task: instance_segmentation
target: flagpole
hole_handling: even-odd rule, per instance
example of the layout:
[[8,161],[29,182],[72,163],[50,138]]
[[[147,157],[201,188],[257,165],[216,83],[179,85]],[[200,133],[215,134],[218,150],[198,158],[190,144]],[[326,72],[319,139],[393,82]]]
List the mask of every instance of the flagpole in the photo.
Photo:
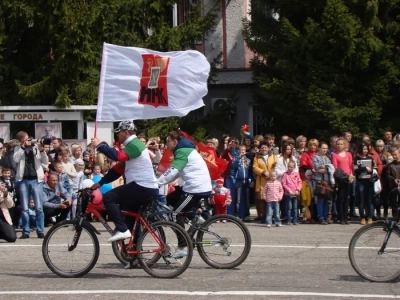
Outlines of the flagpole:
[[97,135],[98,121],[98,116],[101,115],[102,108],[103,104],[103,93],[104,85],[106,70],[107,59],[105,43],[103,43],[102,56],[101,69],[100,74],[99,87],[98,94],[97,109],[95,123],[94,133],[94,137],[98,136]]
[[94,133],[94,137],[98,136],[97,135],[97,129],[98,125],[97,118],[95,122]]

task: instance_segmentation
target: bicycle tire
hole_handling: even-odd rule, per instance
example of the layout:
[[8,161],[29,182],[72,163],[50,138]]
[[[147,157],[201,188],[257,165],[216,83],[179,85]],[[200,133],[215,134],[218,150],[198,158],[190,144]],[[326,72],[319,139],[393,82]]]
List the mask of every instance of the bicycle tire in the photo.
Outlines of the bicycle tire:
[[70,272],[62,270],[54,265],[49,255],[49,251],[48,247],[51,239],[58,230],[64,227],[69,226],[74,226],[74,229],[77,224],[77,220],[66,220],[55,225],[48,231],[44,238],[42,245],[42,254],[45,262],[48,268],[54,273],[61,277],[68,278],[75,278],[83,276],[89,272],[95,265],[99,257],[100,249],[99,243],[98,239],[96,235],[89,226],[84,223],[80,225],[90,236],[94,244],[94,253],[92,259],[88,264],[88,265],[78,272]]
[[[183,237],[185,245],[187,246],[187,253],[185,262],[182,264],[180,264],[180,268],[171,273],[167,274],[161,274],[152,269],[153,264],[155,264],[158,260],[162,258],[167,257],[171,258],[171,254],[167,250],[165,254],[157,253],[157,257],[159,257],[157,260],[153,259],[148,260],[144,259],[142,253],[137,256],[138,260],[144,271],[153,277],[158,278],[162,278],[167,279],[174,278],[182,274],[190,265],[193,255],[193,245],[191,239],[186,231],[179,225],[173,222],[167,221],[157,221],[148,225],[154,230],[160,232],[165,243],[169,244],[168,243],[166,235],[164,229],[162,229],[162,226],[166,227],[170,227],[176,236],[179,234]],[[145,237],[149,234],[151,235],[147,229],[144,229],[137,242],[137,251],[142,251],[142,247]]]
[[233,224],[237,225],[243,233],[245,245],[243,251],[237,259],[231,262],[227,263],[223,263],[217,262],[213,259],[209,257],[206,252],[203,244],[204,234],[207,233],[206,231],[198,230],[196,240],[196,247],[199,254],[203,261],[210,266],[217,269],[231,269],[237,267],[243,263],[247,258],[250,252],[251,248],[251,236],[249,231],[246,225],[239,219],[233,216],[225,214],[213,216],[205,221],[205,222],[200,226],[206,230],[214,223],[217,223],[217,221],[222,222],[223,220],[228,221],[229,224]]
[[[390,225],[386,223],[376,223],[364,226],[357,231],[353,236],[349,244],[349,248],[348,253],[350,262],[353,268],[357,274],[366,280],[373,282],[392,282],[397,280],[400,276],[400,270],[396,268],[395,274],[390,275],[386,276],[380,276],[374,275],[379,272],[380,268],[383,267],[385,272],[387,271],[388,265],[381,262],[376,265],[378,266],[373,266],[373,259],[367,259],[366,266],[371,266],[371,268],[375,274],[369,274],[362,266],[362,262],[357,259],[355,254],[355,250],[357,243],[363,235],[366,235],[369,231],[373,230],[377,230],[377,232],[383,233],[382,237],[378,240],[377,246],[373,247],[360,247],[361,250],[372,250],[372,254],[373,253],[382,246],[383,242],[386,237],[388,229]],[[388,245],[390,245],[390,241],[394,239],[398,239],[400,236],[400,230],[395,226],[388,241]],[[371,241],[373,240],[370,236],[366,241]],[[384,254],[380,254],[376,253],[376,255],[381,255],[382,258]],[[366,257],[365,252],[361,257]],[[372,235],[375,237],[378,235],[376,234]]]

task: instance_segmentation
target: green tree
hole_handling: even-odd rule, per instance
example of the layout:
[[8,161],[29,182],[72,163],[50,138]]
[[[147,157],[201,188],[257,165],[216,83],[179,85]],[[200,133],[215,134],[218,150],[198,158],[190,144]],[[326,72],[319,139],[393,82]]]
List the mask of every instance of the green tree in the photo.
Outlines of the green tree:
[[16,104],[27,105],[55,105],[62,108],[72,105],[88,105],[96,103],[103,41],[119,45],[143,47],[161,51],[168,51],[195,48],[196,41],[201,40],[216,23],[216,6],[205,13],[201,3],[194,5],[186,21],[176,27],[172,27],[172,4],[183,2],[179,0],[80,0],[26,1],[2,0],[0,4],[0,100],[2,105]]
[[399,50],[397,44],[400,39],[400,29],[397,17],[399,13],[398,0],[350,0],[252,0],[251,20],[245,20],[245,38],[250,48],[256,55],[252,65],[256,82],[260,88],[260,93],[256,96],[259,106],[263,107],[268,116],[273,116],[277,131],[294,134],[304,133],[310,136],[318,136],[327,137],[331,134],[350,129],[356,136],[366,132],[375,136],[384,127],[390,127],[394,125],[390,109],[397,105],[399,81]]

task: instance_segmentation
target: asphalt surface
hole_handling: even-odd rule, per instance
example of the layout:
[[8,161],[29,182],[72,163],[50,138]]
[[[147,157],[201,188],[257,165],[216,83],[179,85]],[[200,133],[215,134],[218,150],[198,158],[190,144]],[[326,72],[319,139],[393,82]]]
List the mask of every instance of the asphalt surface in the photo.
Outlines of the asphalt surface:
[[99,238],[101,247],[99,260],[93,270],[83,277],[71,279],[61,278],[51,272],[44,263],[41,252],[41,241],[33,232],[30,239],[20,240],[13,244],[0,243],[1,258],[0,281],[0,299],[75,299],[83,296],[87,299],[122,299],[128,297],[135,299],[175,299],[179,298],[204,299],[211,296],[215,299],[374,299],[400,299],[400,283],[372,283],[365,281],[356,274],[350,265],[347,253],[348,244],[353,234],[361,225],[354,223],[347,226],[338,224],[330,225],[304,225],[267,228],[259,223],[247,223],[252,236],[252,248],[248,259],[238,268],[231,270],[220,270],[211,268],[202,261],[196,251],[189,269],[177,279],[154,279],[140,269],[126,270],[115,258],[110,246],[106,242],[108,235],[99,223],[93,223],[101,232]]

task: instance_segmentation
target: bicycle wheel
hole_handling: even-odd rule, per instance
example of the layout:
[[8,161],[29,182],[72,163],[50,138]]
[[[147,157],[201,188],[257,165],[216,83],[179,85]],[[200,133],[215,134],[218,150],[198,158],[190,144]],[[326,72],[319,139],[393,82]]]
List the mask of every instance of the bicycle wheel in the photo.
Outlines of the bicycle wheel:
[[[150,224],[151,232],[146,229],[144,229],[137,243],[137,250],[144,252],[137,256],[139,262],[143,269],[150,275],[157,278],[175,278],[184,272],[189,266],[191,262],[193,254],[193,246],[190,238],[186,231],[180,226],[172,222],[166,221],[161,221]],[[179,255],[179,245],[182,247],[186,247],[186,255]],[[157,242],[160,241],[161,245]]]
[[387,242],[386,246],[381,253],[380,251],[384,243],[388,237],[388,230],[391,224],[383,223],[374,223],[376,224],[367,225],[361,228],[355,233],[350,242],[348,252],[350,261],[353,268],[361,277],[369,281],[378,282],[391,282],[396,280],[400,275],[400,232],[396,225]]
[[230,215],[215,215],[204,222],[201,226],[197,233],[197,237],[195,243],[199,254],[203,261],[213,268],[224,269],[229,269],[234,268],[243,263],[250,253],[251,247],[251,236],[249,231],[243,222],[239,219]]
[[96,234],[84,223],[78,227],[76,220],[66,220],[55,225],[49,230],[44,238],[42,246],[42,253],[45,263],[51,271],[61,277],[71,278],[80,277],[88,273],[95,265],[99,256],[99,243]]

